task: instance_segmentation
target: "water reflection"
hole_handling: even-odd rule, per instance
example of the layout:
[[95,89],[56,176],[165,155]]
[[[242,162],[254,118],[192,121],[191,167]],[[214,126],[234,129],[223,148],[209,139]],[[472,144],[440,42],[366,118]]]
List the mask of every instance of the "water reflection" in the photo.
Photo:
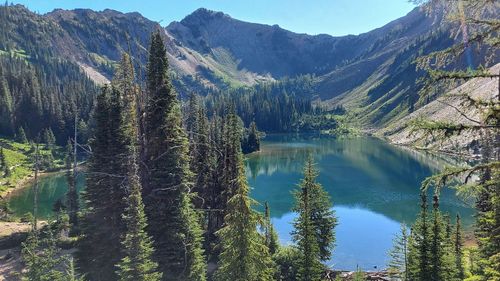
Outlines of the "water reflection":
[[[67,191],[67,183],[65,173],[59,173],[57,174],[49,175],[41,178],[39,184],[38,206],[37,217],[44,219],[53,215],[53,209],[54,203],[59,199],[63,198]],[[34,192],[34,188],[30,187],[11,193],[7,198],[9,207],[15,215],[19,217],[29,212],[33,213]],[[77,180],[77,190],[83,190],[85,178],[83,174],[79,174]]]
[[[334,202],[340,224],[337,230],[337,247],[335,251],[336,258],[332,261],[338,268],[353,269],[358,265],[366,269],[371,269],[373,265],[383,266],[387,259],[386,254],[390,247],[393,235],[398,231],[400,222],[412,223],[419,210],[419,189],[421,181],[454,161],[393,146],[374,138],[362,138],[337,139],[312,135],[272,135],[264,139],[261,152],[247,156],[246,167],[253,198],[262,203],[268,201],[271,208],[273,219],[282,242],[289,243],[290,223],[295,214],[289,213],[293,203],[291,192],[300,180],[303,166],[307,156],[311,153],[315,159],[320,172],[319,180],[331,196]],[[471,227],[473,220],[473,210],[457,198],[452,190],[444,190],[441,196],[441,209],[453,215],[460,214],[466,227]]]

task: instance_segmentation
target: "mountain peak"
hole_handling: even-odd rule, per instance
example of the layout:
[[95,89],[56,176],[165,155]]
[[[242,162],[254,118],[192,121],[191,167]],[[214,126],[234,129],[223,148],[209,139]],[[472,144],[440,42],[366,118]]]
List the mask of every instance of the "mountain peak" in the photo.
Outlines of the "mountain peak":
[[219,11],[215,11],[204,8],[199,8],[193,12],[189,15],[187,16],[183,19],[181,21],[182,24],[197,23],[205,23],[217,18],[220,18],[225,17],[230,18],[230,16]]

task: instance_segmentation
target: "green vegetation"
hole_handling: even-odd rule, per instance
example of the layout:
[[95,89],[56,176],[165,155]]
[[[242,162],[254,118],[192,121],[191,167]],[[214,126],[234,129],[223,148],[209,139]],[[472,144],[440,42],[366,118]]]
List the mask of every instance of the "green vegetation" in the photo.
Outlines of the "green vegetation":
[[227,155],[232,166],[233,173],[226,179],[229,185],[227,190],[231,192],[227,202],[226,214],[224,218],[224,225],[217,233],[220,239],[219,246],[221,250],[219,257],[218,268],[215,274],[215,280],[226,281],[224,280],[247,281],[265,281],[272,280],[274,273],[274,267],[269,250],[263,238],[257,229],[257,224],[260,216],[252,209],[252,205],[256,203],[249,196],[249,188],[246,177],[243,162],[239,129],[236,119],[235,113],[232,111],[228,117],[228,129],[229,135],[236,136],[227,144],[233,148],[230,150],[236,153]]
[[[451,186],[468,199],[475,201],[477,213],[475,234],[478,240],[478,258],[470,267],[472,267],[470,280],[500,280],[500,236],[498,230],[500,226],[500,166],[498,137],[500,120],[498,95],[480,99],[472,96],[467,91],[456,97],[461,103],[480,113],[478,118],[470,116],[466,113],[459,111],[461,115],[472,123],[453,122],[446,122],[429,120],[421,120],[413,125],[415,130],[421,132],[424,138],[431,136],[435,139],[442,140],[447,140],[452,136],[466,131],[472,134],[479,134],[483,137],[479,139],[481,160],[466,168],[449,168],[425,180],[422,184],[422,190],[434,189],[437,195],[442,188]],[[437,89],[475,78],[500,78],[499,73],[489,73],[480,65],[467,65],[467,69],[463,68],[449,68],[449,62],[459,62],[474,49],[481,49],[485,60],[489,60],[498,48],[498,20],[488,17],[486,11],[493,7],[490,1],[480,0],[474,2],[454,3],[446,11],[448,19],[455,23],[459,20],[474,23],[469,26],[469,35],[465,42],[456,43],[448,48],[442,49],[416,59],[417,66],[429,75],[421,94],[423,98],[428,98],[433,89]],[[459,265],[463,255],[455,257],[456,272],[460,276],[464,276],[464,269]],[[461,255],[460,246],[456,244],[455,253]],[[438,226],[434,226],[433,233],[435,241]],[[425,7],[432,11],[435,7],[429,5]],[[438,259],[434,258],[434,267]],[[458,233],[455,240],[460,240]],[[444,252],[446,247],[441,247]]]
[[155,252],[154,257],[158,264],[164,280],[205,280],[206,263],[202,247],[202,232],[199,222],[199,218],[193,207],[190,193],[192,174],[189,168],[189,142],[183,127],[179,101],[168,74],[168,63],[166,50],[159,32],[152,35],[148,65],[147,82],[148,99],[144,108],[146,116],[144,123],[145,154],[143,160],[147,169],[142,179],[143,183],[143,192],[149,226],[148,231],[154,242]]
[[[64,167],[68,170],[67,215],[59,205],[56,224],[49,223],[44,233],[37,231],[37,217],[27,214],[22,220],[33,223],[33,229],[23,245],[23,259],[27,268],[25,280],[74,280],[79,278],[71,261],[66,272],[59,270],[67,262],[59,254],[56,236],[72,235],[77,247],[78,269],[89,280],[129,280],[246,281],[291,280],[320,281],[326,269],[325,261],[331,259],[337,222],[329,196],[317,181],[318,173],[310,156],[304,168],[304,176],[295,192],[293,247],[280,247],[270,219],[270,210],[266,203],[264,216],[253,209],[243,163],[243,152],[259,151],[260,145],[260,129],[267,132],[318,131],[334,134],[355,134],[348,125],[346,111],[339,108],[329,112],[312,103],[316,90],[313,76],[306,75],[244,88],[225,74],[228,70],[205,71],[227,88],[213,92],[200,101],[196,95],[191,96],[184,121],[181,111],[182,106],[171,78],[164,39],[159,30],[152,35],[145,79],[146,87],[142,90],[143,74],[135,75],[132,59],[125,53],[110,85],[103,86],[94,103],[96,87],[76,65],[53,55],[47,43],[51,38],[36,24],[20,24],[10,8],[1,7],[0,21],[6,25],[0,32],[0,131],[6,138],[0,140],[1,192],[32,174],[35,149],[37,153],[36,170],[49,171]],[[404,225],[392,251],[391,271],[404,280],[421,281],[500,280],[500,173],[498,136],[499,120],[498,100],[484,102],[468,97],[467,102],[484,113],[474,126],[439,122],[420,122],[420,129],[441,133],[444,140],[454,133],[469,130],[482,133],[481,162],[471,168],[448,169],[422,183],[421,210],[409,233]],[[474,43],[484,52],[497,47],[498,20],[477,20],[483,0],[473,5],[449,6],[481,26],[468,42],[418,58],[421,53],[428,53],[448,40],[440,31],[431,37],[421,37],[386,67],[395,68],[395,75],[368,89],[364,98],[371,103],[362,110],[375,109],[362,118],[385,122],[399,117],[417,105],[416,92],[449,80],[465,80],[476,77],[500,77],[496,74],[489,74],[481,67],[466,72],[458,70],[447,71],[450,61]],[[478,212],[476,233],[479,243],[477,252],[470,249],[464,255],[460,218],[453,226],[448,216],[439,210],[439,190],[458,178],[466,180],[458,189],[472,195]],[[80,212],[74,174],[76,158],[70,142],[65,152],[56,145],[63,145],[76,128],[80,131],[81,144],[90,139],[85,129],[90,126],[92,133],[87,185],[83,196],[85,209]],[[91,61],[106,72],[112,72],[116,65],[107,55],[90,52]],[[16,27],[31,40],[5,40]],[[428,85],[415,83],[421,69],[426,70],[432,83]],[[80,25],[68,16],[64,23],[76,34]],[[427,190],[434,187],[432,210],[428,205]],[[48,29],[58,29],[54,22],[38,18]],[[366,279],[359,269],[352,278],[357,281]],[[208,271],[208,263],[215,265],[213,276]],[[220,59],[230,60],[225,53],[219,53]],[[113,23],[104,20],[102,27]],[[397,93],[389,97],[385,94],[392,91]]]
[[[0,193],[7,191],[10,188],[14,188],[22,181],[33,174],[34,144],[16,142],[6,138],[0,138],[1,155],[0,180]],[[46,147],[44,144],[39,146],[41,158],[41,169],[48,172],[58,170],[64,168],[64,153],[62,148],[58,147]]]
[[333,211],[331,210],[332,204],[327,193],[317,181],[318,172],[314,167],[313,159],[310,157],[305,165],[304,172],[304,177],[299,185],[299,189],[295,191],[296,204],[293,210],[299,214],[294,223],[294,230],[292,233],[293,238],[301,254],[298,271],[299,280],[315,281],[320,280],[325,268],[321,261],[328,260],[331,256],[335,241],[335,234],[334,229],[337,224],[337,219]]

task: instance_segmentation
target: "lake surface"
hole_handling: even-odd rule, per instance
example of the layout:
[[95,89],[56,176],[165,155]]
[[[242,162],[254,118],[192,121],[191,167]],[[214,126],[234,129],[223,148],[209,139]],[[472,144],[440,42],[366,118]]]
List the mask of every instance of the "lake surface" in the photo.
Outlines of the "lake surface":
[[[296,215],[290,211],[293,205],[293,197],[290,191],[295,189],[301,178],[303,166],[309,154],[313,155],[320,173],[318,180],[331,196],[339,223],[336,229],[337,244],[332,259],[327,265],[340,269],[354,269],[358,266],[363,269],[384,268],[388,261],[387,252],[391,249],[393,236],[399,232],[401,223],[413,223],[419,210],[419,189],[421,181],[449,163],[441,159],[388,144],[378,139],[366,137],[343,139],[327,137],[296,135],[270,135],[263,141],[261,151],[248,156],[246,167],[253,198],[262,203],[268,201],[270,206],[272,219],[282,244],[291,244],[291,223]],[[441,195],[441,210],[454,216],[459,212],[465,226],[470,228],[473,223],[473,210],[455,196],[452,190],[444,190]]]
[[[392,245],[392,239],[399,230],[401,222],[412,223],[419,210],[419,188],[422,180],[445,166],[447,162],[443,159],[390,145],[378,139],[366,137],[339,139],[309,135],[288,135],[269,135],[262,141],[261,152],[247,155],[246,166],[252,197],[262,204],[266,201],[270,204],[272,219],[282,244],[291,244],[291,223],[296,215],[290,211],[293,205],[293,198],[291,191],[295,189],[302,176],[302,169],[308,154],[313,155],[320,173],[318,180],[331,196],[339,223],[336,229],[336,245],[332,260],[327,263],[330,267],[341,269],[354,269],[358,266],[363,269],[384,268],[387,262],[387,253]],[[64,173],[41,179],[39,191],[39,217],[47,217],[51,215],[54,202],[65,194],[67,187]],[[448,212],[453,216],[458,212],[461,216],[465,227],[472,227],[474,211],[456,197],[451,190],[444,190],[441,196],[441,210]],[[32,212],[33,189],[27,188],[10,196],[9,205],[16,215]],[[79,190],[84,186],[84,177],[80,176],[78,182]],[[263,206],[255,206],[261,210]]]

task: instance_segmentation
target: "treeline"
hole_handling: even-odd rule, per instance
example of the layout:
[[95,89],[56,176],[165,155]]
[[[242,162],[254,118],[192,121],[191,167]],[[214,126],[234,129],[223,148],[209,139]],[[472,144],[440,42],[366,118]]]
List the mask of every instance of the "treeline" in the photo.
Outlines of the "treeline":
[[232,88],[225,91],[217,92],[209,94],[205,99],[208,114],[216,113],[220,115],[225,109],[225,105],[230,104],[234,104],[237,113],[243,121],[245,126],[249,126],[251,122],[255,122],[259,129],[266,132],[289,132],[304,129],[299,125],[304,116],[313,115],[319,115],[321,111],[320,107],[313,106],[312,101],[315,94],[315,89],[313,81],[313,77],[307,75],[298,77],[294,79],[286,79],[274,82],[258,84],[253,87],[248,87]]
[[87,122],[90,118],[95,95],[97,88],[93,82],[83,74],[77,65],[56,59],[39,57],[35,59],[19,56],[12,52],[0,53],[0,134],[5,136],[12,137],[16,136],[18,139],[39,140],[46,131],[53,136],[56,144],[64,145],[74,130],[75,122],[75,114],[78,114],[78,125],[82,141],[86,141],[88,128]]
[[[470,274],[470,269],[474,270],[475,264],[466,263],[463,237],[460,218],[457,214],[454,224],[452,224],[450,216],[442,213],[439,209],[439,199],[437,195],[433,196],[432,207],[429,211],[428,195],[424,192],[421,195],[421,210],[414,224],[409,228],[403,224],[401,228],[401,232],[396,238],[394,242],[394,248],[389,252],[391,259],[389,266],[389,270],[394,277],[398,277],[405,281],[421,281],[425,280],[446,281],[463,281],[466,277],[466,267]],[[469,260],[473,263],[474,257],[469,256]]]
[[[78,211],[78,200],[74,185],[74,174],[68,172],[69,190],[65,201],[67,214],[59,214],[57,222],[42,233],[34,229],[23,249],[30,280],[62,280],[84,278],[88,280],[257,280],[321,280],[325,267],[322,262],[330,258],[335,239],[334,229],[337,223],[329,197],[316,180],[318,174],[310,157],[304,171],[304,178],[295,192],[296,204],[294,209],[299,215],[294,224],[293,238],[298,246],[282,248],[272,227],[268,205],[264,215],[257,212],[251,206],[257,203],[251,199],[243,162],[242,146],[243,126],[233,106],[229,105],[222,114],[208,118],[204,106],[192,106],[184,127],[180,103],[169,78],[167,56],[160,34],[156,32],[152,35],[147,77],[147,87],[144,92],[137,84],[130,57],[125,54],[111,84],[104,87],[98,96],[93,119],[95,126],[90,143],[92,150],[87,173],[87,185],[83,194],[84,209]],[[58,268],[63,261],[57,258],[54,236],[59,234],[63,229],[69,229],[70,236],[75,236],[78,274],[67,261],[72,269],[63,274]],[[71,169],[72,148],[68,145],[67,168]]]
[[18,134],[21,128],[29,140],[35,140],[41,136],[44,130],[50,130],[54,136],[58,145],[64,146],[74,127],[75,112],[78,112],[78,124],[81,134],[82,142],[86,139],[92,107],[98,88],[82,71],[79,66],[55,55],[52,48],[54,39],[49,34],[57,29],[56,25],[49,20],[40,18],[36,20],[26,16],[29,11],[25,9],[18,9],[5,3],[0,9],[0,21],[2,25],[0,32],[0,135],[11,137]]

